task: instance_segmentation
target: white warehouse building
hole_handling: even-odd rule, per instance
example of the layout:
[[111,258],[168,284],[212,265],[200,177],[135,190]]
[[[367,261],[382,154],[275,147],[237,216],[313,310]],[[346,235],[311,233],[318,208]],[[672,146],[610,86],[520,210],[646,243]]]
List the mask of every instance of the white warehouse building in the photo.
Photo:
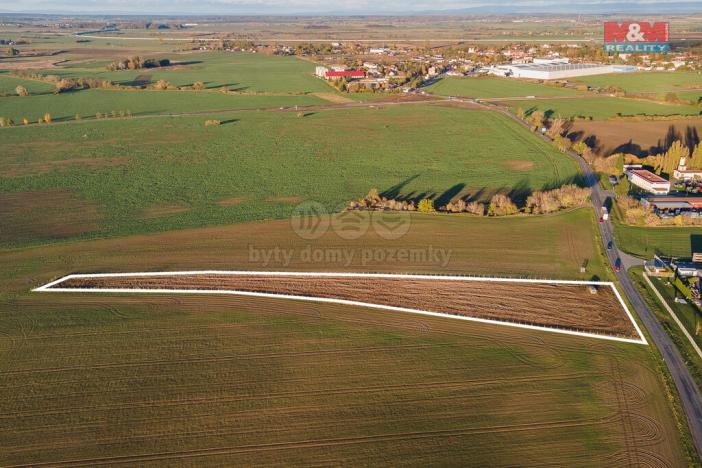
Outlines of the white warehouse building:
[[637,67],[603,64],[588,64],[584,63],[572,64],[561,61],[554,61],[550,62],[540,61],[538,63],[520,64],[510,64],[498,65],[491,68],[490,73],[494,75],[508,77],[536,79],[544,80],[561,79],[584,76],[605,74],[619,72],[635,71]]

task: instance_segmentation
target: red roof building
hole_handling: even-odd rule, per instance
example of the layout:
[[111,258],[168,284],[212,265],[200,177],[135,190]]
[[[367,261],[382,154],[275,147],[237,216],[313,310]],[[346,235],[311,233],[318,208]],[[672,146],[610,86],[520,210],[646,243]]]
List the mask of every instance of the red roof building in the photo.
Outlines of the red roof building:
[[658,195],[664,195],[668,194],[671,188],[671,183],[667,180],[645,169],[635,169],[626,172],[630,182],[648,192]]
[[366,76],[366,72],[361,70],[346,70],[344,71],[327,71],[325,74],[325,78],[340,78],[344,77],[355,78],[363,78]]

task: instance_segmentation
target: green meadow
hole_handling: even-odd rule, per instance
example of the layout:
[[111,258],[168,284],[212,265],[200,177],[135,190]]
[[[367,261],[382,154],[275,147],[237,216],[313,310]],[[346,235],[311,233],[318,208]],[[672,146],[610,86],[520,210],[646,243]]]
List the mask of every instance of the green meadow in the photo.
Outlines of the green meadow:
[[[578,177],[575,163],[504,116],[495,113],[431,106],[406,106],[381,109],[329,110],[300,116],[295,112],[251,112],[214,115],[224,122],[220,127],[204,127],[206,116],[169,118],[117,119],[1,130],[0,197],[20,193],[26,194],[0,211],[8,219],[40,225],[46,209],[37,209],[34,220],[32,200],[39,206],[55,194],[54,213],[63,202],[67,214],[78,203],[93,220],[89,235],[110,235],[164,230],[289,216],[298,201],[310,199],[322,202],[334,211],[349,200],[360,197],[373,188],[408,197],[435,196],[438,205],[459,194],[483,199],[500,190],[521,197],[531,190],[560,185]],[[0,240],[21,242],[53,237],[40,232],[24,234],[18,229]]]
[[426,89],[436,94],[450,96],[458,96],[476,98],[493,98],[539,96],[553,96],[572,95],[578,93],[574,90],[550,86],[509,78],[490,77],[468,78],[460,78],[446,77],[431,85]]
[[147,77],[152,81],[165,80],[176,86],[187,86],[199,81],[204,83],[209,88],[227,87],[233,90],[249,92],[293,93],[331,92],[332,88],[314,76],[315,64],[293,57],[273,56],[260,54],[221,52],[203,52],[183,54],[164,53],[154,56],[142,53],[143,58],[169,58],[173,64],[169,67],[164,67],[136,70],[108,71],[106,67],[110,61],[98,61],[87,64],[78,64],[64,68],[47,70],[42,72],[69,78],[91,77],[108,80],[125,85],[133,85]]
[[684,99],[696,100],[702,97],[702,74],[698,72],[637,72],[633,73],[622,73],[584,77],[578,78],[577,81],[593,87],[608,87],[612,86],[620,88],[630,93],[643,94],[654,94],[662,98],[667,92],[674,92]]
[[259,109],[283,106],[301,106],[317,104],[329,104],[326,100],[310,95],[282,95],[228,95],[214,91],[162,91],[90,89],[62,93],[58,95],[50,94],[31,95],[24,97],[14,96],[0,98],[0,116],[9,117],[17,123],[26,117],[33,122],[48,112],[55,121],[74,119],[77,114],[83,118],[95,117],[96,113],[109,114],[113,111],[130,111],[132,115],[161,114],[175,114],[208,111],[216,112],[237,109]]
[[[615,222],[615,232],[618,246],[629,253],[642,257],[651,258],[655,255],[690,257],[694,251],[698,251],[702,242],[702,228],[696,227],[640,227],[627,225]],[[693,250],[693,244],[698,247]]]
[[5,95],[10,95],[12,96],[16,95],[16,87],[22,85],[32,94],[38,94],[51,93],[56,88],[51,84],[38,81],[21,79],[10,76],[8,71],[4,70],[0,70],[0,99]]

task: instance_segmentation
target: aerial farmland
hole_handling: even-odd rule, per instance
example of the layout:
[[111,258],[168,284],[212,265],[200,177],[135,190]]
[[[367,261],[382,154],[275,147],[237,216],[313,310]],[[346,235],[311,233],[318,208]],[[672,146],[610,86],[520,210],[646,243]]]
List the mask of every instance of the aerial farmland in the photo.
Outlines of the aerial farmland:
[[[640,196],[617,171],[636,162],[666,176],[666,153],[684,145],[694,163],[700,117],[698,64],[692,51],[684,71],[631,72],[554,81],[494,76],[495,60],[545,54],[552,60],[606,60],[592,41],[601,19],[585,15],[579,27],[559,16],[546,30],[541,22],[449,15],[431,22],[421,14],[406,17],[208,16],[153,17],[6,15],[0,11],[0,315],[0,466],[278,466],[282,465],[695,466],[699,463],[700,424],[695,412],[702,369],[694,350],[700,334],[692,283],[643,275],[652,258],[693,258],[701,233],[693,218],[650,225],[652,210],[636,218]],[[695,22],[677,15],[671,23],[695,41]],[[673,317],[676,309],[685,320],[679,328]]]

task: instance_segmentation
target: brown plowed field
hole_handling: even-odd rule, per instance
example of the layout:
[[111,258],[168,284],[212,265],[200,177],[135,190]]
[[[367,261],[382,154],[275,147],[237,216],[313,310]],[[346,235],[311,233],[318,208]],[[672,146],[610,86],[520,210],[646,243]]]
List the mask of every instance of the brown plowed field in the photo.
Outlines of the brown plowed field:
[[702,134],[702,120],[697,118],[686,119],[643,121],[613,120],[601,121],[577,121],[571,130],[573,138],[584,140],[594,140],[595,150],[600,155],[605,156],[621,152],[645,156],[665,152],[673,141],[679,140],[692,147],[700,141],[698,135]]
[[636,332],[610,287],[601,285],[595,295],[584,285],[448,280],[442,279],[342,277],[258,276],[217,274],[194,275],[79,278],[71,278],[55,286],[63,288],[87,288],[229,290],[294,295],[349,300],[480,318],[507,321],[637,338]]

